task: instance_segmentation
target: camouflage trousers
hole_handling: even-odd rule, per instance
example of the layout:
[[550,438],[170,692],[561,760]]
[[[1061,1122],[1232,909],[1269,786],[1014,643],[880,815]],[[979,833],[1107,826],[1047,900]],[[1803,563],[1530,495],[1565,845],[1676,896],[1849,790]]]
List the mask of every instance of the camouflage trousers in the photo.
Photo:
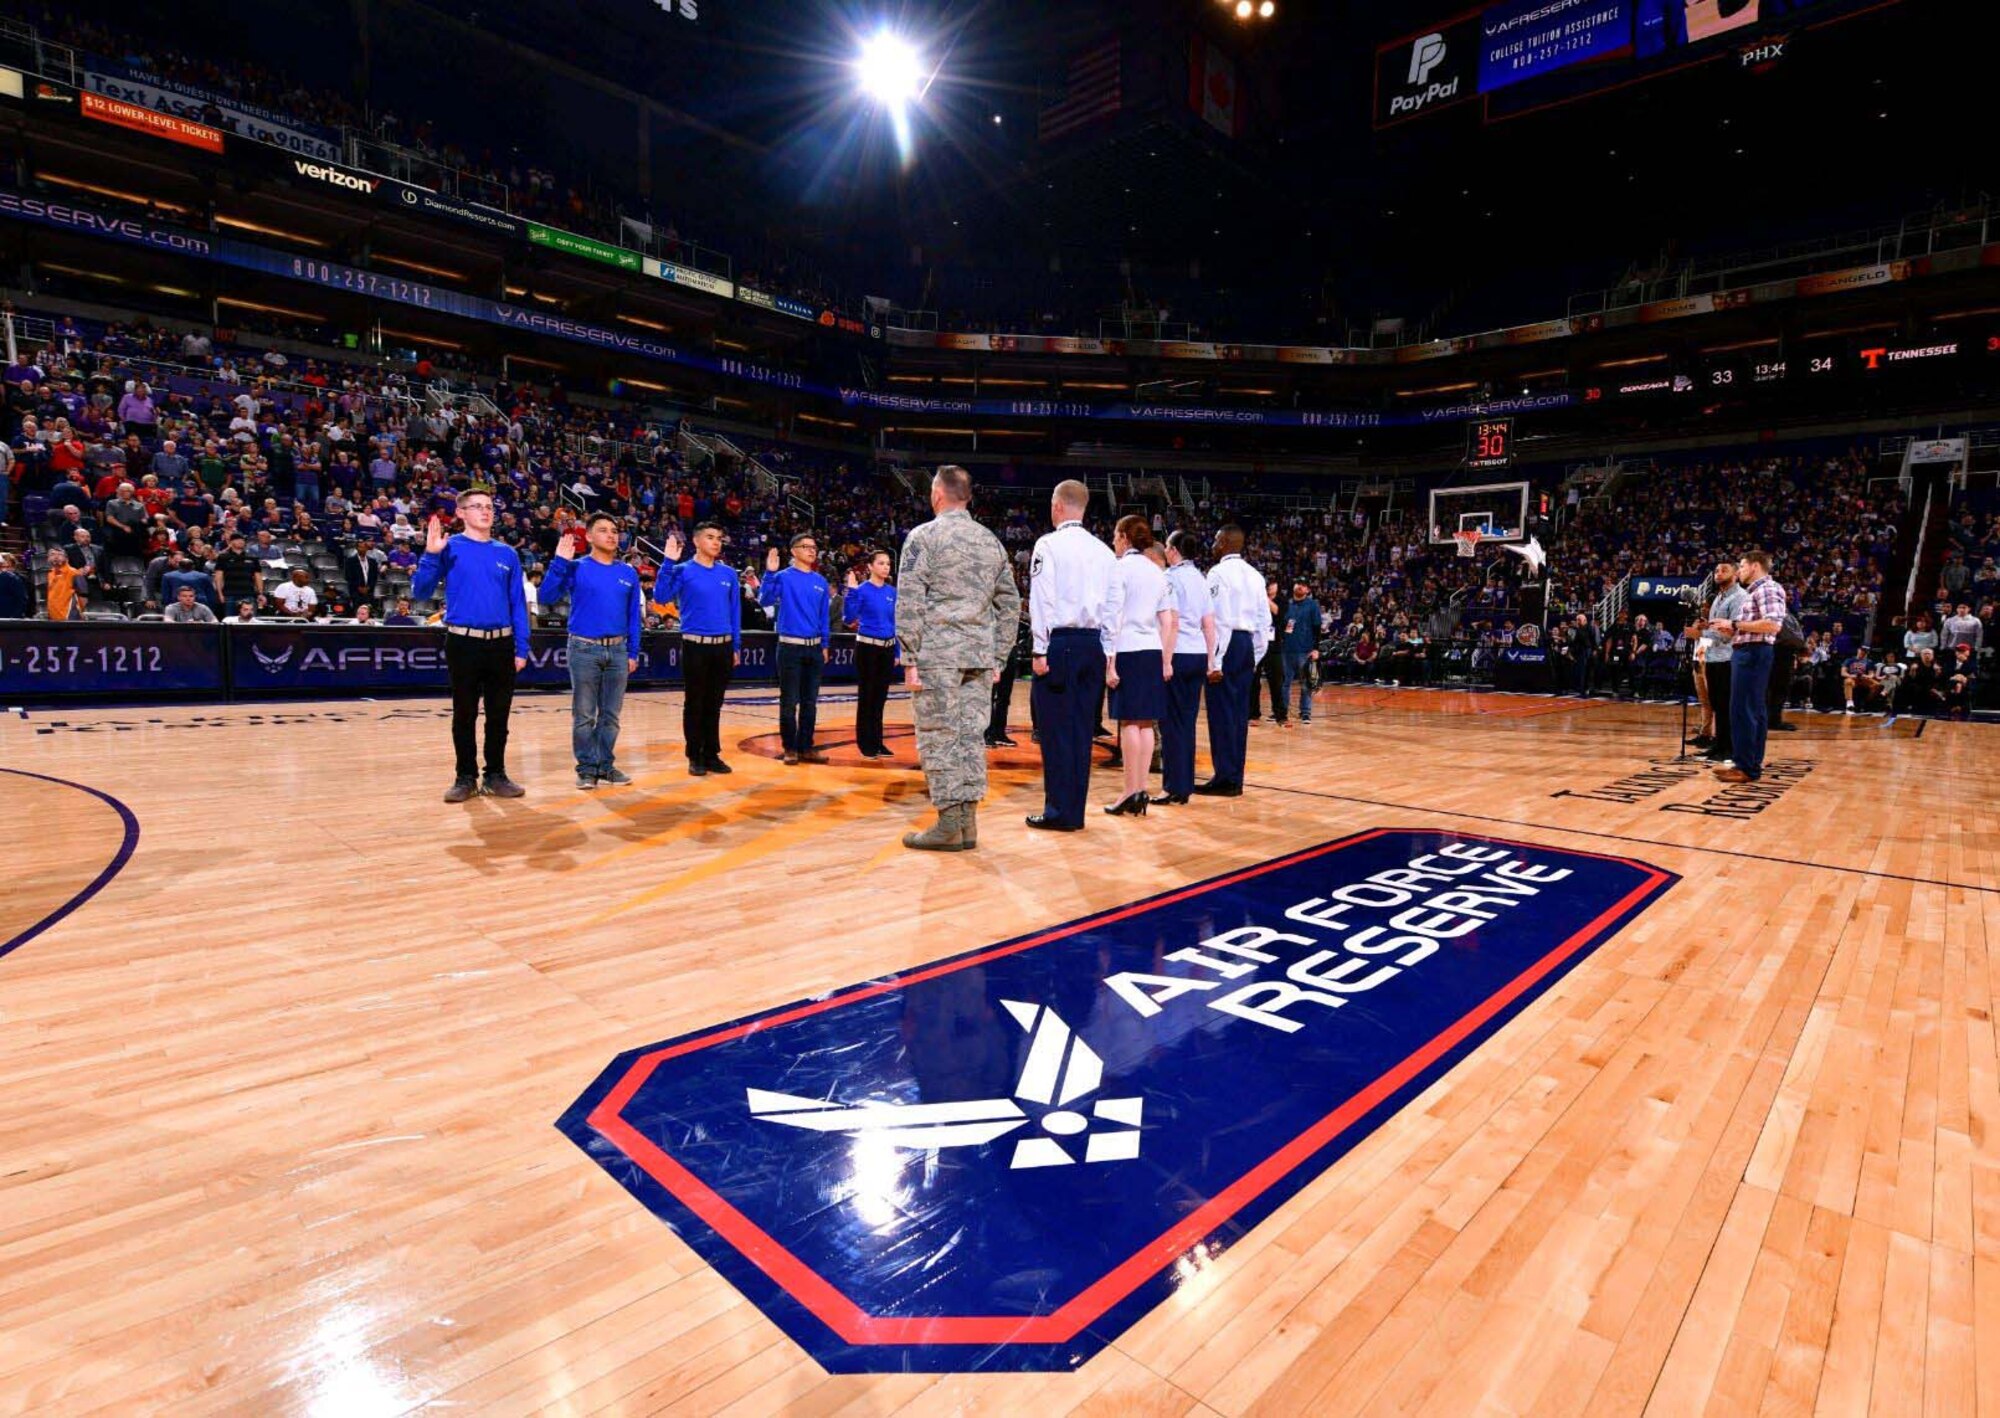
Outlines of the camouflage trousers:
[[989,671],[973,669],[921,670],[922,689],[912,695],[918,752],[932,803],[939,806],[980,801],[987,791],[987,752],[984,737],[992,709],[992,677]]

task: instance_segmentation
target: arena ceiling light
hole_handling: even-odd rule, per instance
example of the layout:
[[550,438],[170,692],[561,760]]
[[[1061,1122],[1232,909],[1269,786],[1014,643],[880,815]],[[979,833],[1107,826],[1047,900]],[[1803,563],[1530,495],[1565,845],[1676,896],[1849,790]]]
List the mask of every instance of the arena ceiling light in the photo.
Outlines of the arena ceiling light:
[[876,102],[892,110],[906,107],[920,97],[925,78],[922,60],[915,46],[902,36],[886,29],[877,32],[865,41],[855,62],[857,80],[863,93]]
[[884,112],[890,121],[900,161],[907,166],[914,154],[909,110],[921,102],[935,77],[915,43],[895,30],[883,27],[864,39],[853,62],[855,81],[862,96]]

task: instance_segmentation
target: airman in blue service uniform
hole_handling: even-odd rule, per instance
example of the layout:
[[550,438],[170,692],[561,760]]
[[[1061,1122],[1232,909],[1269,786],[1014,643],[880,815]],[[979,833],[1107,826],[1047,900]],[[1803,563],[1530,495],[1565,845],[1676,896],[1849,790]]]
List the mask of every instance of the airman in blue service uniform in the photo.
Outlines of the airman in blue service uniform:
[[776,548],[770,552],[769,573],[757,585],[761,605],[776,609],[777,655],[780,695],[780,732],[785,764],[828,762],[814,745],[819,689],[831,638],[832,588],[816,569],[818,547],[812,533],[800,533],[790,540],[791,564],[782,570],[776,569]]
[[675,604],[680,612],[683,696],[683,730],[690,775],[727,774],[733,771],[720,757],[719,721],[725,693],[741,654],[742,597],[738,572],[720,562],[724,534],[717,523],[704,521],[692,531],[694,554],[686,562],[678,559],[683,546],[677,534],[668,537],[665,547],[669,561],[661,567],[654,592],[655,601]]
[[1088,505],[1088,490],[1079,482],[1067,479],[1056,487],[1050,513],[1055,530],[1039,538],[1033,553],[1029,599],[1034,654],[1032,695],[1038,721],[1045,780],[1045,811],[1026,820],[1031,829],[1077,831],[1083,828],[1091,764],[1092,730],[1106,670],[1100,632],[1122,612],[1122,584],[1116,576],[1116,559],[1109,546],[1090,533],[1081,522]]
[[1240,556],[1245,537],[1240,527],[1228,524],[1217,533],[1212,549],[1219,560],[1206,577],[1216,624],[1217,646],[1211,657],[1206,696],[1213,776],[1192,790],[1195,795],[1235,797],[1242,793],[1248,734],[1249,702],[1253,678],[1271,640],[1272,622],[1265,582]]
[[1166,539],[1167,579],[1179,617],[1176,642],[1172,649],[1172,676],[1168,684],[1168,705],[1161,724],[1163,793],[1152,801],[1158,805],[1187,804],[1195,786],[1196,723],[1209,668],[1214,658],[1218,637],[1212,599],[1202,574],[1187,554],[1195,548],[1193,534],[1177,530]]

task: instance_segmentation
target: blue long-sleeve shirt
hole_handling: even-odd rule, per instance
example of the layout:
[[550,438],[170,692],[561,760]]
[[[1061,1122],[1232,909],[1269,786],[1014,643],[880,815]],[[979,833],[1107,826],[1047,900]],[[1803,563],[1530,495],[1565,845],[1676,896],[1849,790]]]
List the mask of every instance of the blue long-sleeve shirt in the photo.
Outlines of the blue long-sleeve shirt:
[[821,638],[823,649],[831,648],[831,589],[825,578],[815,571],[808,571],[792,566],[766,576],[760,585],[760,605],[776,608],[776,630],[779,635],[800,638]]
[[894,639],[897,595],[896,586],[886,583],[878,588],[872,581],[864,581],[846,593],[844,605],[844,619],[857,627],[857,634],[878,639]]
[[682,634],[730,635],[735,653],[741,653],[742,599],[738,572],[719,562],[706,567],[692,558],[678,563],[668,563],[660,569],[654,593],[655,601],[674,604],[679,608]]
[[496,541],[478,541],[459,533],[449,538],[443,553],[422,555],[411,580],[412,595],[419,600],[432,598],[442,582],[446,603],[446,624],[476,629],[514,629],[515,657],[525,659],[530,654],[530,631],[521,564],[515,549]]
[[641,590],[637,571],[620,561],[601,562],[594,556],[579,558],[552,558],[538,592],[543,607],[557,605],[566,597],[573,601],[567,629],[571,635],[593,640],[621,634],[626,639],[628,660],[640,656],[642,627]]

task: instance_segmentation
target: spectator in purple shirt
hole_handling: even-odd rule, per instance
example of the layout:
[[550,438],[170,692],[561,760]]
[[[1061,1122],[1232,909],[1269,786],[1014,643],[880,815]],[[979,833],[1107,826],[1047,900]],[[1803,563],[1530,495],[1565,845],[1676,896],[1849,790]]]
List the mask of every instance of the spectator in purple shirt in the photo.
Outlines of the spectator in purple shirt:
[[122,397],[117,407],[117,413],[126,433],[148,440],[156,436],[158,427],[157,411],[148,386],[144,381],[136,381],[131,390]]

